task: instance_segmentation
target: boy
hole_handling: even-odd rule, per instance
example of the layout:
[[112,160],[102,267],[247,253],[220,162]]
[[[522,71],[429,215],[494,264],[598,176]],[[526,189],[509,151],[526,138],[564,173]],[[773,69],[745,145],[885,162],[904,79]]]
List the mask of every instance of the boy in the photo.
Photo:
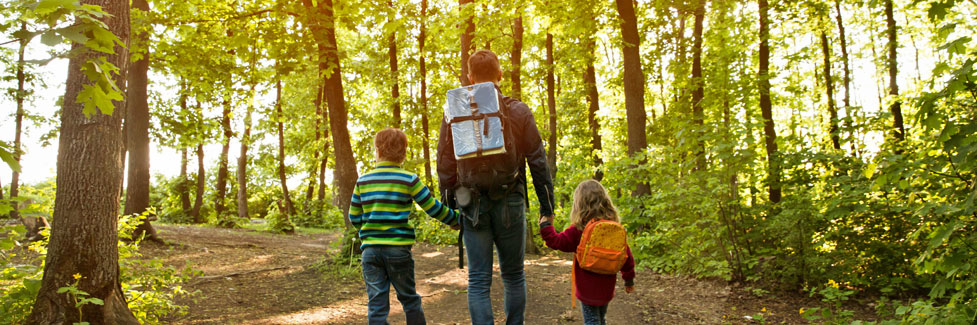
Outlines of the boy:
[[406,134],[397,128],[387,128],[377,133],[374,142],[376,150],[377,167],[359,178],[354,188],[349,211],[349,220],[357,228],[362,244],[362,273],[369,299],[368,308],[368,324],[385,324],[389,309],[389,287],[393,285],[405,312],[407,324],[426,324],[421,304],[421,297],[415,292],[414,267],[411,248],[415,240],[414,229],[408,224],[408,218],[415,201],[429,216],[457,229],[458,218],[456,213],[433,197],[427,186],[420,181],[417,175],[398,167],[405,159],[407,143]]

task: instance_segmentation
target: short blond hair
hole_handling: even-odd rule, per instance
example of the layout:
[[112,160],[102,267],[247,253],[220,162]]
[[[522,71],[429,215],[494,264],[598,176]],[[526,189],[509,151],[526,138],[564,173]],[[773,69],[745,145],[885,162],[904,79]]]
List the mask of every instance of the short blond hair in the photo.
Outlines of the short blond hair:
[[380,131],[375,135],[374,144],[377,151],[377,155],[379,160],[401,163],[405,160],[406,156],[407,138],[404,132],[397,128],[390,127]]
[[576,188],[573,194],[573,201],[570,216],[571,223],[582,231],[591,220],[608,220],[620,222],[618,212],[616,208],[613,204],[607,191],[600,182],[592,179],[588,179],[580,183]]

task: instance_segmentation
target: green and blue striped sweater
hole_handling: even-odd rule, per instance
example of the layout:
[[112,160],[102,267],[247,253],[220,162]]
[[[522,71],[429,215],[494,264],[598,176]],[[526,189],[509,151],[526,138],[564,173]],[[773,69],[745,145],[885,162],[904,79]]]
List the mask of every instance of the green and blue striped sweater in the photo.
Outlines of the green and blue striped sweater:
[[412,245],[415,241],[414,229],[410,225],[408,219],[415,201],[426,214],[448,225],[456,225],[458,221],[458,214],[436,199],[426,185],[422,183],[417,175],[399,167],[396,163],[380,161],[375,169],[359,177],[355,186],[348,215],[351,222],[357,229],[363,247],[378,245]]

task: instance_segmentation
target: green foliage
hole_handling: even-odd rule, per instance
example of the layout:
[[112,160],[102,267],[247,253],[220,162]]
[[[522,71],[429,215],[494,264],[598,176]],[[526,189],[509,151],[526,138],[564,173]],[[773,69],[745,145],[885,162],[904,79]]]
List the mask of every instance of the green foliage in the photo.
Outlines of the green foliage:
[[801,313],[804,318],[812,322],[819,322],[833,324],[848,324],[852,319],[854,312],[850,310],[844,309],[843,305],[855,291],[840,288],[839,284],[833,280],[829,280],[827,284],[822,288],[818,290],[812,288],[809,290],[811,297],[816,294],[822,296],[821,301],[828,304],[828,308],[816,307],[804,310],[803,307]]
[[[65,294],[74,304],[75,309],[77,309],[79,319],[84,319],[82,307],[89,304],[100,305],[104,305],[104,301],[101,299],[92,297],[88,297],[90,294],[78,288],[78,285],[83,276],[77,273],[73,275],[75,282],[66,285],[57,289],[57,294]],[[75,322],[74,325],[88,325],[88,322]]]
[[295,229],[295,225],[291,221],[289,216],[281,211],[282,207],[281,208],[282,203],[280,201],[271,204],[267,209],[268,213],[265,218],[269,221],[268,230],[274,233],[294,233]]

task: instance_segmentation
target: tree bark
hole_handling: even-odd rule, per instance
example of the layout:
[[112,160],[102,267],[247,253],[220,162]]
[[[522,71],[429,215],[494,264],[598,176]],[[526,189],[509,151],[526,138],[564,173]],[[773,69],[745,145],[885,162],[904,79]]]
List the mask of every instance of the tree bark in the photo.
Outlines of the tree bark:
[[[622,20],[621,26],[623,45],[623,78],[628,136],[628,155],[632,157],[642,153],[647,148],[647,141],[645,128],[646,120],[646,113],[644,107],[644,78],[641,65],[639,52],[640,40],[637,28],[637,20],[632,0],[615,0],[618,12]],[[640,181],[632,192],[632,196],[640,196],[651,193],[649,184]],[[638,164],[644,164],[643,160]]]
[[832,144],[835,149],[840,150],[841,148],[839,136],[837,108],[836,108],[834,100],[834,86],[831,73],[831,63],[830,59],[831,53],[830,45],[825,31],[822,31],[820,36],[823,55],[823,73],[826,91],[826,100],[829,117],[829,131]]
[[[121,121],[126,109],[124,101],[115,101],[112,116],[96,113],[87,118],[82,112],[83,105],[74,100],[88,81],[80,67],[89,60],[100,57],[119,68],[118,73],[113,76],[115,84],[124,93],[126,76],[128,72],[129,17],[129,1],[83,0],[82,4],[101,6],[109,15],[102,18],[107,27],[125,45],[115,47],[115,54],[109,55],[85,50],[70,58],[64,103],[62,107],[57,164],[57,181],[58,194],[55,199],[53,221],[42,283],[27,324],[58,324],[85,321],[94,324],[139,324],[130,310],[120,286],[118,256],[118,238],[117,227],[122,171],[120,151],[124,138],[121,129]],[[103,300],[103,305],[89,304],[82,306],[82,317],[67,294],[56,293],[58,289],[77,281],[77,288]],[[81,279],[75,280],[73,274],[81,274]],[[75,44],[75,50],[82,46]]]
[[[244,131],[241,137],[240,149],[237,164],[237,180],[238,186],[237,197],[237,213],[239,219],[249,220],[247,180],[248,148],[251,140],[250,136],[252,124],[253,99],[247,106],[244,119]],[[254,97],[255,85],[255,81],[251,79],[250,95]],[[254,62],[252,59],[251,68],[254,69]]]
[[[602,150],[602,142],[600,134],[600,124],[595,114],[599,111],[599,94],[596,82],[596,76],[594,64],[596,58],[595,49],[596,47],[593,35],[588,35],[585,41],[586,55],[586,69],[584,77],[584,85],[587,94],[588,110],[587,116],[591,134],[591,140],[593,161],[595,169],[594,179],[599,181],[602,180],[603,174],[602,168],[603,162],[599,152]],[[555,107],[555,99],[553,104]]]
[[855,156],[857,151],[855,143],[855,137],[852,125],[854,117],[853,114],[853,109],[850,102],[850,82],[851,80],[849,64],[849,58],[847,48],[846,34],[841,12],[840,0],[835,0],[835,6],[837,14],[836,17],[839,33],[842,56],[843,66],[844,72],[843,83],[845,91],[843,101],[847,118],[846,123],[846,127],[849,131],[850,145],[851,154]]
[[[422,0],[421,5],[420,30],[418,38],[419,50],[419,71],[421,79],[420,84],[420,97],[422,126],[424,138],[422,142],[426,185],[430,186],[434,186],[431,164],[430,140],[430,124],[428,116],[428,112],[426,56],[424,51],[426,38],[426,28],[427,10],[428,4],[427,0]],[[432,190],[437,193],[437,188]]]
[[550,173],[551,178],[555,178],[557,171],[556,161],[557,145],[557,135],[558,135],[556,110],[555,105],[554,55],[553,50],[553,35],[547,32],[545,45],[546,49],[546,80],[547,104],[549,119],[549,128],[550,134],[548,140],[550,147],[547,153],[547,162],[549,166]]
[[693,49],[692,80],[693,85],[692,96],[692,110],[693,124],[696,128],[694,133],[696,145],[696,169],[700,171],[704,171],[706,167],[705,154],[705,147],[703,136],[704,114],[702,104],[704,97],[704,81],[702,75],[702,66],[701,62],[702,50],[702,37],[706,0],[700,0],[695,9],[694,16]]
[[[17,85],[17,92],[15,96],[16,101],[15,128],[15,137],[13,151],[14,160],[19,163],[22,155],[21,142],[24,115],[25,87],[26,78],[25,69],[25,57],[24,59],[25,50],[29,40],[24,38],[19,41],[17,66],[16,71]],[[20,172],[13,169],[9,194],[12,199],[19,196],[19,182]],[[10,202],[12,209],[10,215],[11,219],[19,219],[19,203],[13,200]],[[26,22],[21,22],[21,31],[26,31]],[[34,235],[29,233],[28,237]]]
[[[394,122],[394,127],[401,128],[402,121],[401,112],[401,107],[399,99],[398,65],[397,52],[396,31],[393,29],[388,37],[388,52],[390,72],[390,76],[392,84],[391,87],[392,107]],[[392,0],[388,0],[388,5],[391,11],[395,11]],[[391,12],[389,23],[392,24],[395,13]]]
[[325,83],[326,97],[329,109],[329,117],[335,155],[334,180],[337,192],[333,199],[335,205],[341,209],[345,217],[346,230],[353,226],[348,219],[348,211],[353,188],[357,178],[356,166],[351,147],[349,132],[347,126],[347,111],[345,105],[338,48],[335,30],[335,20],[332,0],[318,0],[318,4],[314,6],[311,0],[301,0],[310,13],[312,33],[318,44],[320,53],[320,60],[326,63]]
[[219,160],[218,173],[216,182],[215,207],[215,213],[218,220],[223,220],[226,201],[227,180],[229,175],[228,166],[230,144],[230,140],[233,135],[230,122],[231,108],[231,95],[227,94],[225,99],[222,104],[223,108],[221,122],[221,127],[223,135],[221,152]]
[[475,29],[472,15],[468,14],[465,14],[465,11],[470,10],[471,5],[465,6],[474,0],[458,0],[459,5],[459,9],[466,17],[464,24],[464,29],[460,38],[461,64],[461,72],[459,78],[463,87],[470,84],[468,66],[468,60],[473,51],[473,46],[472,42]]
[[203,203],[203,194],[205,189],[206,171],[204,165],[204,157],[203,144],[202,141],[196,145],[196,152],[198,167],[196,178],[196,189],[193,207],[190,214],[192,217],[194,223],[202,223],[206,222],[205,218],[201,214],[201,210]]
[[[888,52],[888,61],[887,59],[889,78],[889,90],[888,94],[893,97],[892,102],[889,107],[890,111],[893,116],[893,135],[897,141],[897,143],[901,143],[905,137],[905,131],[901,107],[901,102],[898,98],[899,93],[897,81],[898,70],[897,51],[898,45],[896,31],[897,27],[893,11],[893,0],[885,0],[885,12],[887,24],[887,34],[888,42],[887,46]],[[897,148],[896,153],[902,152]]]
[[188,152],[186,146],[182,145],[181,152],[181,166],[179,180],[178,191],[181,203],[181,209],[183,213],[188,214],[190,213],[192,206],[189,196],[189,181],[187,173],[188,167]]
[[[305,196],[305,203],[307,207],[312,198],[314,191],[315,193],[317,172],[320,168],[320,161],[319,157],[321,148],[317,147],[314,152],[313,163],[310,169],[309,185],[307,186]],[[322,126],[321,123],[323,121],[322,108],[322,88],[321,83],[317,83],[317,88],[316,97],[314,103],[316,111],[315,132],[315,144],[318,144],[321,139]],[[320,184],[324,183],[324,178],[320,175],[319,180]]]
[[[140,59],[133,62],[128,76],[126,130],[127,144],[129,156],[126,196],[124,215],[142,214],[149,207],[150,182],[151,184],[150,166],[149,111],[147,94],[149,62],[149,36],[145,30],[146,26],[141,26],[138,33],[134,34],[134,47],[138,48],[141,53]],[[147,216],[133,232],[133,238],[143,237],[152,240],[158,240],[155,230]],[[132,8],[148,13],[149,6],[146,0],[132,0]]]
[[276,113],[278,142],[278,156],[279,160],[278,169],[278,174],[283,195],[283,199],[285,204],[285,210],[282,211],[287,219],[296,213],[288,190],[285,166],[285,159],[284,148],[285,144],[284,140],[283,123],[284,117],[281,100],[282,86],[280,76],[276,82]]
[[758,75],[759,103],[763,120],[766,149],[768,165],[767,167],[768,173],[767,184],[768,182],[768,196],[770,201],[777,204],[781,200],[780,169],[780,162],[776,140],[776,132],[774,122],[772,115],[772,105],[770,95],[769,68],[769,59],[770,55],[769,42],[769,33],[768,4],[767,0],[758,0],[759,6],[759,35],[760,39],[759,50],[759,68]]
[[[327,188],[325,182],[325,173],[329,156],[329,148],[330,142],[328,108],[327,106],[321,106],[322,108],[321,116],[324,124],[323,133],[323,154],[320,167],[319,180],[319,191],[317,197],[320,201],[324,200]],[[320,71],[319,75],[322,76],[325,69],[324,63],[320,63],[319,70]],[[324,96],[325,90],[324,83],[320,85],[320,96]],[[320,102],[320,105],[325,105],[325,103]]]
[[513,98],[522,99],[521,88],[521,68],[523,45],[523,36],[524,32],[522,15],[518,15],[513,22],[513,41],[512,52],[510,56],[510,63],[511,67],[510,76],[511,88],[512,86],[511,95]]

